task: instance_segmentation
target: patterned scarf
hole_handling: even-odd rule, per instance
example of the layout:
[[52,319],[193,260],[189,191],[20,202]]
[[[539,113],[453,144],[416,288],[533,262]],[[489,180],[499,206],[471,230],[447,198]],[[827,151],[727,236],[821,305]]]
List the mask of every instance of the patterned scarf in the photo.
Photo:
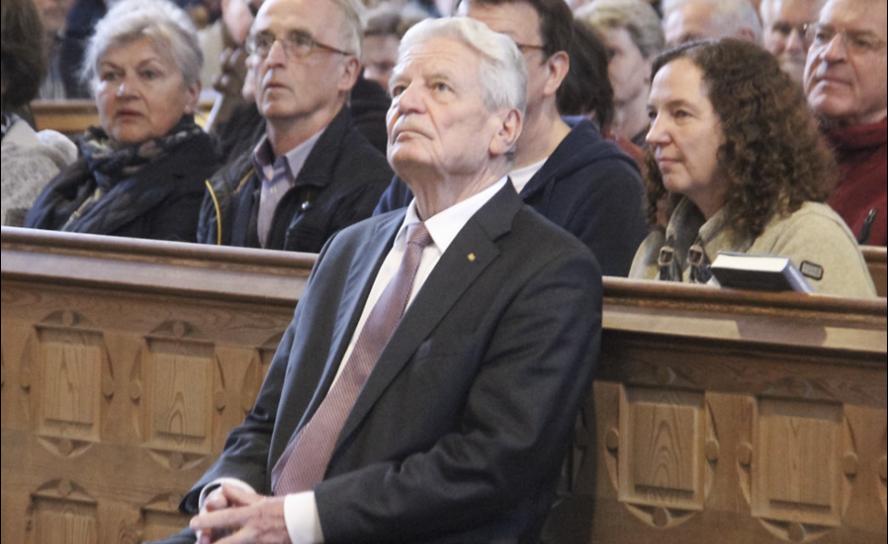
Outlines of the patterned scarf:
[[60,229],[69,231],[85,213],[89,210],[120,181],[131,177],[154,160],[165,155],[183,143],[203,133],[202,129],[194,122],[193,116],[185,115],[165,136],[154,138],[138,144],[120,145],[113,141],[104,130],[98,127],[90,127],[77,142],[79,149],[96,184],[94,192],[80,204]]

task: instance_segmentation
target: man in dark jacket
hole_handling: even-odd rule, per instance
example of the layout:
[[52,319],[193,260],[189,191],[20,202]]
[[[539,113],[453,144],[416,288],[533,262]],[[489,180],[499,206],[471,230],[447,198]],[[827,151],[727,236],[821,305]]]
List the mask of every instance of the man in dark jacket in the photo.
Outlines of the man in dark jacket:
[[[626,276],[636,249],[647,233],[643,212],[643,187],[636,164],[612,142],[603,139],[594,123],[584,120],[571,128],[562,118],[557,106],[556,95],[569,70],[570,60],[567,52],[570,47],[572,15],[562,0],[504,1],[473,0],[461,3],[466,15],[484,22],[492,29],[512,37],[524,55],[528,70],[527,109],[525,126],[520,138],[510,178],[521,198],[545,217],[575,235],[589,247],[598,259],[604,274]],[[395,179],[383,195],[374,213],[380,213],[406,206],[413,196],[402,181]]]
[[265,4],[257,16],[246,45],[254,57],[253,72],[257,108],[266,122],[265,133],[253,150],[246,152],[212,178],[201,211],[198,241],[206,243],[312,252],[319,252],[326,240],[337,231],[370,215],[373,207],[393,174],[382,156],[355,127],[346,101],[359,75],[361,38],[359,18],[347,2],[329,2],[322,5],[329,18],[314,27],[306,23],[318,18],[303,16],[308,4],[291,0],[274,0]]

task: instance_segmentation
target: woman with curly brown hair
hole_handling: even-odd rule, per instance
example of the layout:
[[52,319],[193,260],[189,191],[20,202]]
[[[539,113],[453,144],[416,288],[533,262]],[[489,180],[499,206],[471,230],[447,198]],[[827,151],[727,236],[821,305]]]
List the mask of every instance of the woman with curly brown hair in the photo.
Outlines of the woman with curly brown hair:
[[705,283],[710,279],[709,263],[721,251],[789,257],[802,271],[815,291],[848,296],[875,296],[875,290],[855,240],[842,219],[823,203],[834,181],[835,163],[820,135],[802,93],[767,52],[749,43],[727,39],[716,42],[695,42],[666,52],[654,61],[649,109],[652,124],[648,136],[648,217],[654,224],[658,215],[669,218],[665,227],[656,228],[638,248],[629,277]]

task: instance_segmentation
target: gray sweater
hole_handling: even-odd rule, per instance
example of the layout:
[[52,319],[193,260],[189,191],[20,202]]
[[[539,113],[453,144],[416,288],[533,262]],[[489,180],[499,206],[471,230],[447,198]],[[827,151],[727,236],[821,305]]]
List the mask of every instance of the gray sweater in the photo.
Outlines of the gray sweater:
[[2,139],[2,157],[0,161],[2,165],[2,208],[0,214],[3,224],[20,225],[25,214],[46,184],[64,168],[77,158],[77,149],[74,143],[60,133],[50,130],[36,132],[24,121],[18,118]]

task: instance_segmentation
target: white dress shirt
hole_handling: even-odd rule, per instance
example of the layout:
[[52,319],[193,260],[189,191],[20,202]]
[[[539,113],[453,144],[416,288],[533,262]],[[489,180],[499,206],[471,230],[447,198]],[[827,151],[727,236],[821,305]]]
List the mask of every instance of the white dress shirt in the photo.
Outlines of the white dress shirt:
[[535,163],[533,163],[524,167],[515,169],[508,174],[516,191],[516,192],[520,194],[532,178],[543,166],[547,161],[549,157],[547,157]]
[[[424,222],[433,242],[424,248],[408,301],[409,306],[446,250],[472,216],[505,185],[508,178],[504,177],[480,192],[442,211]],[[416,208],[416,203],[414,199],[408,207],[404,220],[397,233],[391,249],[383,261],[364,306],[359,320],[338,368],[334,381],[338,379],[372,310],[387,285],[397,272],[406,250],[407,227],[420,221]],[[286,495],[284,506],[284,514],[288,533],[293,544],[323,543],[324,539],[313,490]],[[247,483],[229,478],[221,478],[204,488],[210,489],[221,482],[252,489]],[[204,496],[203,492],[199,504],[203,508]]]

